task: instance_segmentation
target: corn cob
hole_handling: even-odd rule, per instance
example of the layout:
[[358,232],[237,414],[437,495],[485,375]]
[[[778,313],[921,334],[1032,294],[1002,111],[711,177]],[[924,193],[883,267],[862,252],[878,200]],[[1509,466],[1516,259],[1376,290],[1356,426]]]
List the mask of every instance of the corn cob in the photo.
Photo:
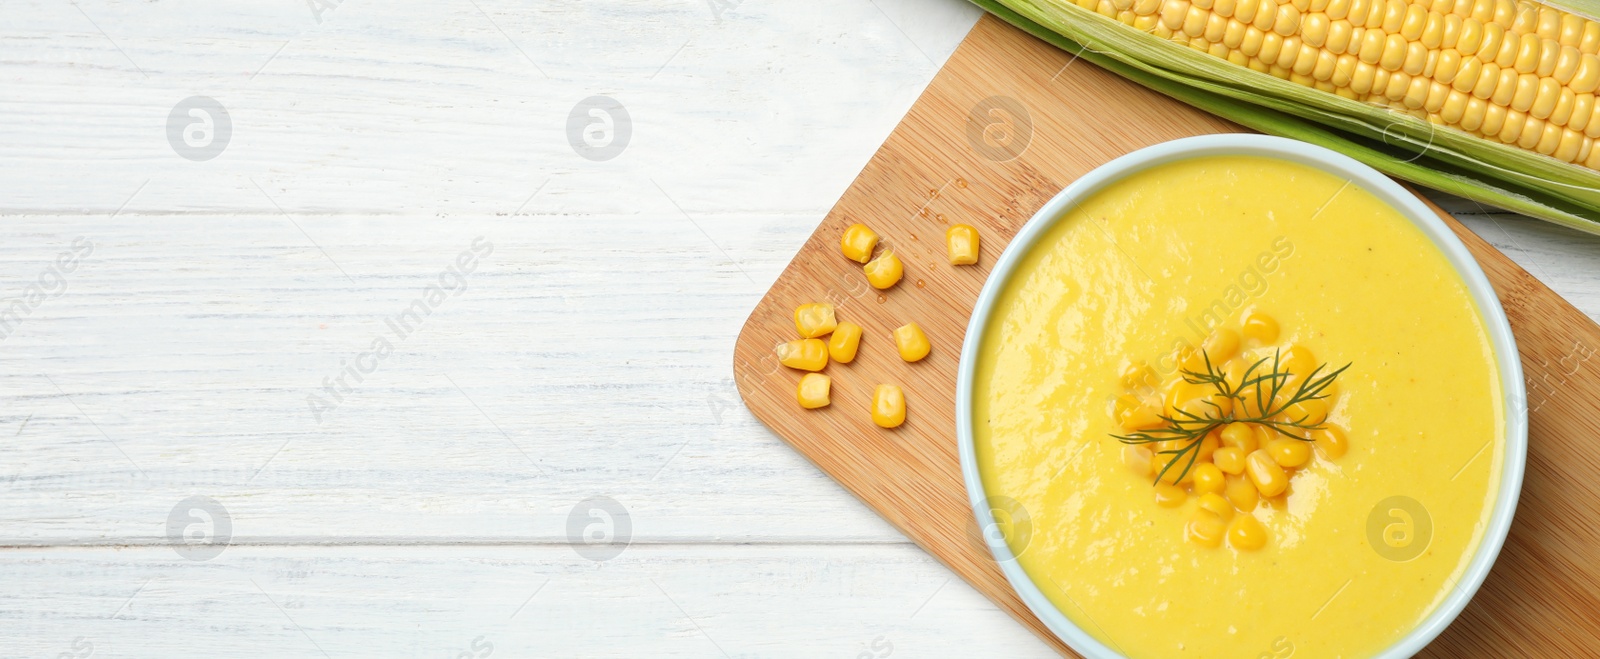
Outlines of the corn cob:
[[1270,0],[1079,0],[1101,14],[1222,59],[1308,87],[1408,112],[1419,118],[1594,169],[1600,169],[1600,151],[1592,148],[1600,133],[1600,110],[1593,95],[1600,83],[1600,22],[1525,0],[1296,0],[1279,5]]
[[[1600,23],[1581,14],[1530,0],[1003,0],[976,0],[980,5],[1026,28],[1044,27],[1066,38],[1051,40],[1134,80],[1265,132],[1301,137],[1345,152],[1392,175],[1600,234],[1600,102]],[[1338,132],[1331,136],[1294,119],[1309,120]],[[1162,42],[1205,53],[1206,57],[1185,54]],[[1415,154],[1407,159],[1388,147]]]

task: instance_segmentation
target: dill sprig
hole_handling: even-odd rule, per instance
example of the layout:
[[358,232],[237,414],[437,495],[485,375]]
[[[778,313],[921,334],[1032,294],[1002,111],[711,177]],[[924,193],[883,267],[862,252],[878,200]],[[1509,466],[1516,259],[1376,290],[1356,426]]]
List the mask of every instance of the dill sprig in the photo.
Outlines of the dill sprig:
[[[1180,369],[1180,374],[1189,384],[1210,385],[1223,397],[1235,401],[1226,415],[1216,402],[1208,398],[1204,403],[1212,408],[1211,413],[1197,414],[1181,407],[1171,416],[1163,414],[1159,418],[1167,424],[1158,428],[1113,437],[1128,445],[1152,444],[1177,440],[1183,443],[1179,448],[1158,451],[1157,455],[1172,455],[1155,479],[1156,484],[1187,455],[1187,459],[1174,482],[1181,481],[1196,462],[1204,437],[1216,428],[1232,423],[1251,423],[1265,426],[1284,436],[1309,442],[1303,435],[1323,428],[1322,419],[1312,423],[1308,415],[1290,419],[1285,413],[1299,403],[1327,398],[1326,390],[1351,364],[1323,374],[1327,364],[1319,365],[1296,385],[1290,395],[1280,398],[1290,387],[1291,373],[1283,368],[1280,350],[1275,350],[1269,368],[1257,374],[1270,359],[1264,357],[1247,367],[1238,385],[1230,384],[1222,371],[1212,361],[1202,348],[1205,372]],[[1253,391],[1256,415],[1242,415],[1248,393]]]

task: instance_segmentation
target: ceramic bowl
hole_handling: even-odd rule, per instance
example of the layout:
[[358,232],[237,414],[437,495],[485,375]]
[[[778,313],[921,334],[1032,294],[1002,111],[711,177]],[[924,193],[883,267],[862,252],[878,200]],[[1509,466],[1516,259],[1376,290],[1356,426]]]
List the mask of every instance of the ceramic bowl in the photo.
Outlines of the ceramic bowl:
[[[1434,639],[1456,618],[1486,578],[1508,535],[1521,487],[1527,448],[1527,422],[1525,388],[1515,342],[1501,303],[1477,262],[1442,219],[1414,194],[1376,170],[1337,152],[1299,141],[1253,134],[1222,134],[1181,139],[1141,149],[1111,161],[1083,175],[1045,204],[1025,225],[1001,254],[978,298],[964,340],[958,373],[956,418],[961,466],[970,501],[981,529],[996,528],[976,461],[972,428],[972,403],[975,357],[982,353],[984,334],[993,306],[1025,254],[1077,203],[1130,174],[1171,162],[1206,156],[1245,155],[1279,159],[1313,167],[1351,181],[1399,211],[1434,242],[1465,283],[1484,320],[1501,377],[1506,420],[1503,465],[1499,490],[1487,529],[1462,578],[1430,615],[1400,640],[1376,656],[1399,658],[1412,656]],[[1123,657],[1080,628],[1055,607],[1018,564],[1003,538],[984,536],[1004,574],[1026,604],[1052,632],[1077,651],[1093,659]]]

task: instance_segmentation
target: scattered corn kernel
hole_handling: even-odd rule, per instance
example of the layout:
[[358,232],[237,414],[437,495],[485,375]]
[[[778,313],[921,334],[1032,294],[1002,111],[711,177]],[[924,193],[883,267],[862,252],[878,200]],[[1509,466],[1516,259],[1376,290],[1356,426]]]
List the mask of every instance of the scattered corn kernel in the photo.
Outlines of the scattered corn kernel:
[[871,255],[879,240],[879,236],[864,224],[857,223],[848,227],[841,236],[841,250],[846,257],[859,263],[865,264],[871,259]]
[[1241,448],[1229,446],[1217,450],[1212,457],[1213,462],[1220,471],[1232,475],[1238,475],[1244,472],[1246,454]]
[[775,352],[781,364],[795,369],[807,371],[820,371],[828,364],[828,351],[825,343],[820,339],[811,338],[792,341],[780,344],[775,348]]
[[953,265],[961,265],[976,264],[979,254],[980,241],[976,228],[965,224],[957,224],[950,227],[946,233],[949,263]]
[[1280,438],[1270,443],[1266,449],[1276,463],[1284,468],[1296,468],[1305,464],[1311,456],[1311,443],[1302,440],[1286,438]]
[[885,251],[883,254],[867,263],[864,267],[865,274],[869,282],[873,287],[881,290],[890,288],[900,281],[904,271],[902,261],[891,251]]
[[1279,334],[1279,325],[1274,319],[1263,313],[1256,311],[1249,311],[1242,322],[1242,331],[1244,338],[1254,340],[1262,344],[1270,344],[1276,342]]
[[1214,464],[1201,462],[1193,468],[1194,475],[1193,486],[1195,492],[1202,495],[1223,492],[1225,485],[1224,473]]
[[795,322],[797,330],[802,338],[816,338],[829,334],[836,328],[837,324],[833,305],[825,303],[802,304],[795,309]]
[[1186,527],[1186,534],[1189,540],[1206,547],[1215,548],[1220,546],[1226,531],[1226,525],[1224,520],[1215,514],[1205,510],[1197,510]]
[[1246,472],[1260,493],[1267,497],[1277,496],[1287,489],[1288,481],[1288,475],[1266,450],[1260,448],[1246,456]]
[[1187,499],[1187,491],[1183,488],[1176,485],[1161,483],[1154,488],[1155,492],[1155,499],[1157,504],[1163,507],[1172,508],[1180,505]]
[[894,428],[900,426],[904,421],[906,413],[906,404],[903,392],[899,386],[887,384],[880,384],[875,389],[872,402],[871,415],[873,422],[877,425],[884,428]]
[[894,330],[893,335],[900,355],[904,361],[909,362],[919,361],[928,355],[931,348],[931,344],[919,326],[915,323],[909,323]]
[[820,373],[806,373],[800,380],[797,391],[797,396],[800,406],[807,409],[814,409],[830,405],[830,399],[831,377]]
[[1234,506],[1239,510],[1247,512],[1254,510],[1259,501],[1259,492],[1249,478],[1245,476],[1228,476],[1225,491],[1225,495]]
[[832,332],[828,342],[828,352],[832,360],[839,363],[850,363],[855,358],[863,331],[861,327],[847,321],[839,322]]
[[1230,545],[1236,549],[1247,550],[1256,550],[1262,548],[1267,542],[1267,530],[1252,515],[1242,514],[1234,517],[1228,526],[1227,537]]
[[1344,432],[1335,426],[1329,426],[1312,434],[1317,449],[1326,459],[1335,460],[1344,455],[1348,450],[1348,441]]

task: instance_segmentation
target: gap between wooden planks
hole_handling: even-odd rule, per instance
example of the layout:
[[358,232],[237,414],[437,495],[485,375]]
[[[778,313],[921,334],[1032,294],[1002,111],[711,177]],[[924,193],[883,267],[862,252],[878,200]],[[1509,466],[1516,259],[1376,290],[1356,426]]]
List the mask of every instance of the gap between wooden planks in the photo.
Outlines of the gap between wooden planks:
[[[955,372],[970,310],[994,259],[1026,220],[1065,185],[1101,163],[1144,146],[1187,136],[1244,130],[1101,71],[990,16],[983,17],[754,310],[740,334],[735,353],[735,379],[745,403],[756,417],[916,542],[1061,653],[1073,654],[1031,614],[1010,587],[979,538],[960,475],[954,428]],[[1516,523],[1495,568],[1468,609],[1422,656],[1584,656],[1600,646],[1600,464],[1600,437],[1600,327],[1502,254],[1440,210],[1488,274],[1512,323],[1528,380],[1530,428],[1528,467]],[[779,366],[771,352],[775,344],[795,338],[792,310],[801,303],[827,300],[866,330],[856,362],[827,368],[834,382],[832,406],[814,412],[799,408],[794,397],[799,374]],[[846,225],[865,221],[889,241],[907,265],[904,281],[885,293],[866,287],[858,265],[838,254],[838,237]],[[908,395],[908,420],[891,432],[870,422],[868,404],[872,388],[880,382],[901,383]],[[944,263],[943,230],[957,222],[976,226],[984,238],[977,267],[950,267]],[[906,365],[893,349],[890,330],[912,320],[922,325],[935,347],[926,360]]]

